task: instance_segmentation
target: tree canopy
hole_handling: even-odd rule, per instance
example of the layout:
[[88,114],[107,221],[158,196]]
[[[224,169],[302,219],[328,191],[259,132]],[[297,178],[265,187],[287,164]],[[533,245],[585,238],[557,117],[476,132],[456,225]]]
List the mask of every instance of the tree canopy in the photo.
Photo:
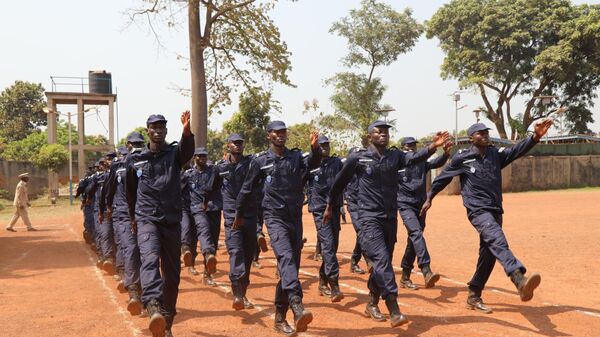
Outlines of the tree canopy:
[[380,116],[378,110],[387,106],[380,103],[386,88],[381,79],[374,76],[374,72],[377,67],[390,65],[398,59],[399,55],[410,51],[423,31],[423,27],[413,18],[410,9],[406,9],[402,12],[398,12],[388,5],[374,0],[361,0],[361,8],[351,10],[348,16],[341,19],[332,25],[330,32],[347,39],[349,52],[342,60],[343,64],[350,68],[367,69],[367,74],[347,71],[338,73],[326,81],[326,84],[333,86],[334,90],[331,100],[335,110],[333,114],[323,115],[318,122],[322,125],[335,130],[342,130],[361,137],[363,146],[366,145],[366,134],[368,125]]
[[257,153],[265,150],[268,146],[268,141],[266,137],[266,127],[270,120],[269,113],[271,109],[271,93],[263,91],[254,87],[253,89],[240,95],[239,100],[239,111],[233,114],[230,120],[226,121],[223,125],[223,131],[226,137],[230,134],[237,133],[244,137],[245,153]]
[[[506,127],[510,127],[510,138],[515,139],[523,136],[528,127],[536,120],[546,117],[551,110],[543,107],[535,97],[543,95],[553,95],[558,98],[554,104],[568,107],[567,119],[573,132],[587,131],[587,123],[593,121],[589,109],[600,81],[600,6],[573,6],[569,0],[454,0],[439,9],[427,24],[427,38],[438,37],[442,50],[446,53],[442,66],[442,77],[458,79],[462,88],[472,88],[480,94],[484,104],[485,116],[495,124],[501,137],[508,138]],[[515,109],[512,100],[519,96],[525,97],[525,104]]]
[[43,110],[46,105],[44,95],[44,89],[41,84],[22,81],[16,81],[13,85],[3,90],[0,94],[0,119],[3,124],[0,130],[0,136],[4,141],[9,142],[20,140],[24,138],[39,127],[47,125],[47,118]]

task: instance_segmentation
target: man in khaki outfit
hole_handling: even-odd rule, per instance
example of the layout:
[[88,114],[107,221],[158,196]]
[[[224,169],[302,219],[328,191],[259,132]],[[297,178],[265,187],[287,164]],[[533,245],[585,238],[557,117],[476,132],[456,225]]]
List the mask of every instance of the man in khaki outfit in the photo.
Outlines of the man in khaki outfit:
[[8,231],[16,232],[13,227],[17,220],[21,217],[26,226],[28,231],[35,231],[36,229],[32,227],[31,223],[28,216],[27,208],[31,206],[29,202],[28,196],[27,183],[29,179],[28,173],[24,173],[17,176],[22,180],[18,183],[13,204],[16,208],[15,213],[10,222],[6,228],[7,232]]

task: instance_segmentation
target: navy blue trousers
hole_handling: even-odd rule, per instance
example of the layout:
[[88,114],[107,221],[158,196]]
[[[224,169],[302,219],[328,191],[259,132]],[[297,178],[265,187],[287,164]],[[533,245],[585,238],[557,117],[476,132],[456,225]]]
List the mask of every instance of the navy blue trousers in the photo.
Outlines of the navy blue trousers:
[[347,205],[347,210],[350,215],[351,221],[354,229],[356,233],[356,241],[354,249],[352,255],[351,259],[357,262],[360,261],[361,256],[363,252],[360,243],[359,234],[362,226],[361,226],[358,215],[358,211],[352,210]]
[[182,209],[181,234],[181,243],[189,248],[192,254],[192,267],[195,263],[197,255],[198,236],[194,218],[192,215],[190,210]]
[[180,275],[181,267],[180,263],[181,251],[181,227],[180,223],[175,223],[140,221],[137,225],[137,238],[141,260],[141,264],[140,277],[142,289],[142,302],[146,306],[150,300],[155,299],[161,303],[161,310],[164,315],[173,316],[176,314],[176,305],[180,280]]
[[226,216],[224,221],[225,235],[225,241],[229,256],[230,269],[229,273],[229,277],[233,288],[240,288],[244,296],[250,283],[250,272],[253,259],[257,248],[256,231],[257,224],[256,217],[244,217],[243,224],[239,229],[232,229],[233,217]]
[[115,268],[117,272],[124,273],[125,266],[124,265],[124,253],[123,244],[121,240],[122,237],[119,228],[119,224],[113,220],[114,217],[109,220],[112,226],[114,242],[115,252]]
[[361,245],[366,257],[372,262],[373,270],[368,279],[368,288],[372,293],[385,299],[390,294],[397,295],[398,290],[392,263],[394,248],[396,242],[397,228],[397,218],[381,218],[372,217],[361,219],[362,227],[360,233]]
[[302,220],[300,217],[296,218],[289,218],[265,212],[264,218],[271,242],[272,249],[277,260],[277,267],[279,272],[280,278],[276,286],[275,301],[275,305],[278,311],[284,314],[289,308],[289,300],[294,296],[303,296],[301,285],[298,276],[302,246],[303,233]]
[[84,230],[91,234],[93,238],[94,234],[94,224],[95,220],[94,219],[94,210],[92,205],[84,205],[83,210],[84,220],[83,227],[84,225]]
[[420,210],[410,207],[401,208],[399,212],[402,219],[408,235],[405,251],[402,259],[401,266],[404,271],[412,271],[415,260],[417,260],[419,268],[430,264],[430,256],[428,251],[423,233],[426,225],[425,217],[419,216]]
[[140,254],[137,242],[137,235],[131,231],[131,223],[128,216],[119,216],[113,215],[113,223],[116,224],[115,231],[115,237],[119,237],[124,267],[124,281],[125,287],[140,283],[140,266],[141,268]]
[[221,218],[221,211],[211,211],[203,212],[201,211],[194,214],[194,218],[198,239],[201,246],[202,253],[205,258],[207,254],[216,254],[220,232]]
[[327,280],[337,280],[339,277],[339,264],[337,258],[337,253],[339,244],[340,224],[340,213],[339,208],[336,207],[332,209],[332,216],[330,220],[327,224],[322,224],[324,211],[314,211],[313,216],[316,227],[318,239],[321,245],[321,255],[323,257],[319,272],[320,278]]
[[97,250],[100,252],[99,257],[104,260],[115,257],[115,245],[114,238],[113,227],[111,223],[111,219],[104,219],[103,223],[98,223],[99,217],[99,211],[95,210],[94,214],[95,224],[95,234]]
[[480,241],[479,256],[475,273],[468,284],[476,289],[483,290],[493,270],[496,260],[499,261],[507,275],[518,269],[520,269],[524,274],[526,270],[522,263],[516,258],[510,250],[505,236],[502,229],[502,214],[496,214],[488,212],[480,212],[470,216],[469,220],[478,232],[480,237]]

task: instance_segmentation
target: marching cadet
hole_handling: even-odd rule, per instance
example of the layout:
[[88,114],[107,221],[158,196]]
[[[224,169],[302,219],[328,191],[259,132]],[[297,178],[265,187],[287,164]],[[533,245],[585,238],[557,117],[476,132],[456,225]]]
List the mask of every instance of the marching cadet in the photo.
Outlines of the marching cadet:
[[189,273],[195,276],[199,274],[195,267],[195,261],[197,254],[197,246],[198,240],[196,227],[193,216],[191,212],[190,185],[190,180],[196,168],[192,167],[184,170],[181,176],[182,206],[181,237],[182,246],[181,248],[184,267],[187,267]]
[[227,153],[226,158],[217,163],[214,167],[211,181],[205,191],[205,200],[209,200],[209,195],[218,191],[222,185],[223,208],[225,235],[225,240],[230,260],[230,269],[229,276],[234,297],[232,307],[236,310],[249,309],[255,307],[246,297],[247,290],[250,283],[250,271],[254,255],[257,249],[257,242],[256,238],[258,190],[251,198],[239,215],[242,221],[238,223],[234,223],[237,214],[236,201],[252,161],[252,155],[244,156],[244,139],[238,134],[232,134],[227,139]]
[[204,269],[203,280],[204,284],[211,286],[216,285],[212,277],[216,272],[217,261],[216,256],[221,223],[222,197],[220,191],[214,191],[207,200],[204,193],[212,177],[213,171],[212,166],[207,165],[208,157],[208,153],[204,147],[195,148],[193,159],[194,163],[194,170],[189,179],[190,191],[191,210],[196,228],[197,238],[200,243],[204,260]]
[[85,191],[90,182],[93,175],[92,171],[93,167],[89,167],[85,177],[79,181],[78,185],[77,185],[75,198],[81,198],[81,204],[80,208],[83,212],[83,216],[84,220],[83,225],[84,228],[83,233],[83,237],[86,243],[90,245],[94,242],[94,230],[93,205],[86,203],[87,197]]
[[166,120],[163,115],[151,115],[146,121],[149,143],[142,151],[130,154],[126,174],[126,193],[132,230],[136,231],[141,260],[140,278],[142,289],[141,298],[150,318],[149,328],[154,337],[172,336],[171,330],[174,319],[180,279],[181,231],[181,220],[182,216],[180,175],[181,169],[192,157],[194,149],[194,136],[190,129],[190,111],[185,111],[181,116],[183,131],[180,142],[168,144],[164,141],[167,134]]
[[390,125],[383,121],[375,121],[368,128],[368,134],[371,145],[366,149],[351,154],[347,159],[342,170],[337,176],[330,191],[328,203],[323,219],[324,224],[328,223],[343,191],[354,175],[358,178],[359,217],[362,227],[360,232],[361,246],[366,255],[373,264],[373,270],[369,277],[368,286],[370,293],[370,300],[366,308],[365,313],[376,321],[384,321],[385,318],[378,309],[379,298],[383,298],[390,313],[390,322],[392,327],[405,324],[409,321],[400,311],[397,300],[397,285],[392,264],[392,260],[397,231],[397,205],[396,200],[398,191],[397,176],[398,170],[426,159],[440,146],[448,140],[448,132],[437,133],[432,144],[415,153],[405,153],[395,148],[388,149]]
[[[356,237],[355,246],[351,257],[350,270],[351,273],[361,274],[365,274],[365,271],[358,264],[363,253],[360,244],[359,234],[361,229],[360,221],[358,215],[358,181],[355,175],[344,189],[343,195],[346,202],[347,209],[350,216],[353,227],[356,233]],[[342,159],[344,163],[350,154],[359,150],[359,148],[355,147],[350,149],[346,158]],[[366,265],[369,265],[368,261]]]
[[[252,202],[252,196],[263,187],[260,181],[264,181],[264,196],[262,202],[265,223],[269,234],[272,248],[276,257],[280,279],[277,284],[275,298],[275,330],[289,336],[297,332],[303,332],[307,330],[308,325],[313,319],[313,314],[304,308],[302,301],[302,289],[298,277],[298,273],[300,266],[300,255],[303,244],[302,207],[304,197],[303,190],[309,171],[318,167],[320,160],[320,152],[318,142],[318,132],[311,133],[311,152],[304,161],[301,151],[286,149],[287,127],[283,121],[270,121],[267,126],[267,137],[270,142],[270,148],[253,159],[248,173],[238,196],[236,206],[236,216],[232,225],[237,227],[244,222],[243,216],[244,212]],[[295,330],[288,324],[285,317],[290,306],[294,315]]]
[[[398,210],[408,234],[405,251],[401,262],[402,272],[402,276],[400,282],[401,287],[414,290],[419,289],[410,279],[412,269],[416,258],[419,266],[423,274],[426,288],[432,288],[440,278],[440,275],[431,271],[430,264],[430,257],[423,234],[425,227],[425,218],[419,215],[420,210],[426,198],[426,181],[427,173],[432,169],[438,168],[444,165],[449,157],[452,146],[452,142],[448,142],[443,146],[444,154],[433,159],[429,159],[404,168],[398,171],[398,180],[399,188],[397,196]],[[412,137],[406,137],[401,142],[402,150],[406,152],[416,152],[416,145],[418,142]]]
[[123,284],[128,293],[129,297],[127,308],[131,315],[140,315],[142,310],[142,305],[140,297],[141,288],[140,283],[140,255],[136,235],[131,229],[129,210],[125,188],[126,184],[126,173],[128,162],[130,159],[129,153],[140,153],[145,143],[144,137],[137,132],[132,132],[127,137],[127,146],[121,159],[113,164],[105,188],[106,193],[104,206],[101,205],[101,211],[105,210],[106,216],[112,219],[113,224],[115,224],[115,235],[118,239],[119,245],[122,252],[124,267]]
[[339,244],[339,234],[341,229],[340,222],[340,208],[342,203],[342,199],[335,205],[332,211],[332,216],[328,223],[323,223],[323,213],[327,205],[327,197],[336,175],[342,169],[342,161],[336,156],[330,156],[330,143],[328,137],[320,134],[318,141],[321,151],[321,161],[319,167],[310,171],[308,183],[308,209],[313,215],[317,231],[318,240],[321,245],[321,250],[322,260],[319,272],[319,291],[321,295],[330,297],[331,302],[338,302],[342,300],[344,296],[339,287],[339,264],[337,258],[337,252]]
[[101,215],[100,206],[102,198],[102,189],[108,177],[108,173],[107,169],[109,164],[105,159],[100,159],[97,163],[97,171],[87,189],[86,193],[88,196],[88,202],[93,202],[94,208],[94,215],[95,231],[97,252],[99,257],[98,266],[102,268],[108,275],[115,275],[115,246],[113,228],[111,223],[111,219],[105,218]]
[[453,156],[452,161],[432,183],[431,188],[427,195],[427,199],[422,207],[421,215],[424,216],[432,204],[433,198],[450,183],[453,177],[460,175],[461,193],[469,220],[479,234],[480,240],[479,256],[475,273],[467,285],[469,290],[466,308],[486,313],[491,313],[492,309],[485,305],[482,299],[481,294],[497,260],[516,287],[522,301],[530,301],[533,297],[534,291],[539,285],[541,281],[541,276],[535,272],[526,278],[526,268],[513,254],[509,248],[507,240],[502,229],[502,181],[501,170],[515,160],[523,156],[540,141],[553,123],[549,118],[536,124],[534,128],[534,134],[509,148],[497,148],[491,145],[489,137],[489,129],[482,123],[473,124],[467,131],[472,145],[469,149],[461,150]]

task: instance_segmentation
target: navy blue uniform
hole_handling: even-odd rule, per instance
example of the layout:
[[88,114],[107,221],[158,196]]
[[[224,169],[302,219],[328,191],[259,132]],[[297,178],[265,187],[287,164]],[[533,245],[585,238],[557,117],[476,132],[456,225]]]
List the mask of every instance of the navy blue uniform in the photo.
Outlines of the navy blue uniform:
[[[105,194],[105,206],[101,205],[101,211],[108,209],[112,210],[112,220],[115,232],[115,237],[118,241],[122,254],[124,269],[124,284],[128,289],[132,286],[138,287],[140,280],[140,266],[141,266],[139,249],[136,234],[132,232],[126,193],[126,173],[128,162],[131,156],[125,156],[111,166],[111,169],[104,188]],[[139,152],[141,150],[137,149],[133,151]]]
[[223,202],[223,211],[225,234],[225,241],[230,259],[230,269],[229,276],[235,296],[245,297],[250,281],[250,270],[257,247],[256,233],[257,229],[257,208],[259,191],[255,191],[239,214],[243,221],[242,227],[235,229],[231,228],[237,213],[236,203],[239,192],[242,188],[250,167],[253,163],[251,155],[243,156],[237,164],[224,159],[215,165],[210,186],[206,191],[207,195],[217,192],[220,185]]
[[303,234],[302,219],[302,207],[304,198],[303,187],[308,177],[309,170],[318,167],[320,160],[320,149],[315,149],[304,161],[301,152],[285,148],[282,156],[278,156],[270,149],[254,158],[241,190],[238,195],[236,206],[237,214],[242,214],[252,202],[252,195],[264,187],[264,196],[261,204],[263,209],[264,219],[270,238],[272,248],[277,259],[280,278],[276,288],[275,302],[278,312],[286,313],[289,307],[289,300],[296,295],[302,297],[302,289],[298,277]]
[[399,190],[397,196],[397,200],[399,212],[408,233],[406,248],[402,259],[401,266],[405,273],[409,273],[412,269],[416,257],[417,259],[419,268],[430,264],[430,258],[423,233],[426,225],[425,216],[418,215],[422,206],[426,199],[426,181],[427,173],[432,169],[438,168],[442,166],[446,163],[448,156],[444,154],[435,158],[412,165],[398,171],[398,178]]
[[208,197],[208,207],[206,211],[202,210],[206,195],[205,192],[208,187],[213,175],[213,167],[208,165],[202,171],[197,167],[195,167],[189,178],[191,203],[191,212],[193,216],[196,227],[197,236],[201,246],[202,253],[205,259],[205,264],[207,255],[212,254],[216,254],[220,232],[221,222],[221,211],[223,207],[223,200],[220,190],[217,190]]
[[339,264],[336,256],[339,244],[340,222],[340,208],[343,204],[340,198],[337,203],[332,205],[332,216],[327,224],[323,224],[323,214],[327,205],[327,198],[335,177],[342,167],[342,161],[336,156],[331,156],[322,159],[319,167],[310,171],[308,183],[308,209],[313,215],[317,231],[318,239],[321,245],[321,254],[323,258],[320,268],[319,274],[321,279],[331,281],[336,281],[339,277]]
[[93,176],[92,181],[88,187],[87,195],[93,195],[94,213],[95,234],[97,250],[100,260],[113,260],[115,256],[115,249],[114,234],[111,219],[103,219],[102,223],[99,222],[100,207],[100,203],[102,199],[102,189],[108,176],[108,172],[98,172]]
[[192,254],[192,266],[194,266],[197,253],[197,248],[198,240],[196,226],[191,211],[190,185],[191,185],[190,179],[194,172],[194,168],[191,168],[184,171],[181,177],[182,205],[181,237],[182,248],[184,245]]
[[461,193],[469,220],[478,232],[480,236],[480,246],[476,272],[468,285],[479,291],[483,290],[497,259],[507,275],[518,269],[525,273],[525,267],[511,252],[502,229],[502,182],[501,169],[505,167],[518,158],[526,154],[536,143],[533,137],[529,137],[509,148],[488,147],[483,157],[473,145],[470,149],[461,150],[454,155],[451,162],[433,182],[427,197],[431,199],[448,185],[454,176],[460,176]]
[[362,226],[361,226],[358,215],[358,181],[355,175],[347,185],[343,193],[346,204],[347,210],[350,215],[351,220],[352,224],[357,236],[355,246],[352,254],[351,259],[357,263],[360,259],[362,254],[362,249],[360,245],[359,234]]
[[358,217],[362,227],[360,231],[361,245],[366,257],[372,261],[373,270],[369,277],[368,286],[372,294],[385,298],[390,294],[397,295],[397,285],[392,265],[393,252],[397,233],[397,205],[396,201],[398,190],[397,179],[398,175],[397,171],[405,167],[426,159],[429,155],[428,149],[424,148],[416,153],[405,153],[395,148],[390,148],[381,156],[373,145],[365,150],[360,150],[349,155],[341,171],[337,176],[329,194],[329,203],[334,204],[341,196],[344,189],[356,174],[358,183]]
[[89,234],[91,238],[94,238],[94,221],[93,204],[88,203],[86,202],[87,196],[86,190],[92,180],[93,175],[89,175],[79,181],[76,192],[76,197],[80,196],[83,203],[83,207],[84,223],[83,222],[84,230]]
[[126,191],[130,217],[137,222],[137,238],[141,259],[141,267],[140,276],[142,287],[142,301],[146,306],[149,301],[154,299],[161,303],[162,314],[173,317],[176,313],[176,306],[180,276],[180,272],[182,201],[180,179],[181,167],[191,159],[194,149],[194,135],[182,135],[180,143],[167,144],[163,143],[158,152],[152,152],[147,146],[139,153],[131,153],[127,168]]

